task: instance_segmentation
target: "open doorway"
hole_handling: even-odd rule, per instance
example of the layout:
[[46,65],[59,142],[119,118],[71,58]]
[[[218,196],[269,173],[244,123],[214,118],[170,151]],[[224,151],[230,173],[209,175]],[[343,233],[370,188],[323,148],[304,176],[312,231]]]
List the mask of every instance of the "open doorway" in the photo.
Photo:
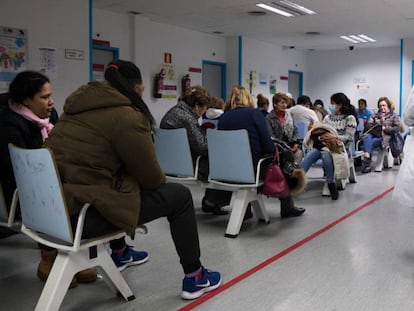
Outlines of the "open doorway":
[[211,96],[215,96],[220,97],[224,100],[226,100],[226,64],[219,62],[207,61],[203,60],[202,66],[202,84],[209,92]]
[[290,70],[288,72],[288,92],[291,93],[296,102],[297,98],[303,94],[303,72],[302,72]]

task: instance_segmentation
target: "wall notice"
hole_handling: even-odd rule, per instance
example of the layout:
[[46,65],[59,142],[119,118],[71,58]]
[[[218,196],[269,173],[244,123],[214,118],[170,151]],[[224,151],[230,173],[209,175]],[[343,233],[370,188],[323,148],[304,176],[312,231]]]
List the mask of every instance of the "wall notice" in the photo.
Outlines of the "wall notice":
[[10,83],[18,72],[26,69],[27,63],[27,31],[22,29],[0,26],[0,92],[7,92],[9,83]]

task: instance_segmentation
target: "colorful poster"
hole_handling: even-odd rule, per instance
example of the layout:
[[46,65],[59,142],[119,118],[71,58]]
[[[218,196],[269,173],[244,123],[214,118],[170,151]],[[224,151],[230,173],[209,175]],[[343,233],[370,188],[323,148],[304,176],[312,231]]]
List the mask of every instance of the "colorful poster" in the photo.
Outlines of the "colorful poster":
[[160,74],[161,72],[164,79],[163,84],[162,97],[160,98],[167,99],[176,99],[177,97],[177,84],[175,74],[175,69],[173,65],[171,64],[162,64],[160,70]]
[[28,52],[27,51],[27,30],[0,26],[0,92],[7,92],[9,83],[10,83],[18,72],[26,69]]
[[269,82],[269,90],[270,94],[275,94],[277,90],[276,87],[276,78],[275,80],[272,76]]

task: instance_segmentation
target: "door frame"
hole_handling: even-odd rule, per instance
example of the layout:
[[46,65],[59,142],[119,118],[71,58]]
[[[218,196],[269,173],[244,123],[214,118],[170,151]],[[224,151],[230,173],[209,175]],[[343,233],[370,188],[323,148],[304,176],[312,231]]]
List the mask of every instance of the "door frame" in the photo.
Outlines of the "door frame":
[[[203,60],[202,63],[202,73],[205,73],[204,72],[204,65],[213,65],[220,66],[221,68],[221,76],[222,82],[221,84],[222,92],[221,96],[224,101],[226,100],[227,92],[227,64],[222,62],[212,61],[207,60]],[[202,74],[202,85],[204,85],[204,75]]]
[[[293,74],[298,75],[299,77],[299,96],[303,95],[303,72],[299,71],[292,70],[288,70],[288,75]],[[291,83],[289,78],[288,83],[288,92],[290,92],[290,85]]]

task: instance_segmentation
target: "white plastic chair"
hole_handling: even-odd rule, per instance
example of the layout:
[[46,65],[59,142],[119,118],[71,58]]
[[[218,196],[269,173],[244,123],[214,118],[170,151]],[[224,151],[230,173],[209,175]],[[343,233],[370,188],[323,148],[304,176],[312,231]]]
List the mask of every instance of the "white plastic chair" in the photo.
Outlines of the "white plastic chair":
[[155,148],[158,161],[168,181],[177,182],[185,184],[193,184],[199,182],[197,178],[198,174],[198,170],[199,158],[197,158],[195,169],[194,167],[190,147],[188,140],[187,133],[185,128],[181,128],[177,129],[156,129],[154,132],[154,136]]
[[20,227],[21,223],[19,221],[15,221],[15,216],[18,200],[18,194],[17,189],[15,190],[13,195],[12,200],[10,207],[10,209],[7,208],[4,196],[1,185],[0,186],[0,226],[6,227],[16,231],[20,231]]
[[135,298],[132,292],[103,245],[107,241],[122,237],[125,233],[120,231],[92,239],[81,240],[85,217],[89,203],[84,204],[79,215],[75,235],[73,232],[59,176],[52,152],[47,148],[26,150],[9,144],[10,153],[18,191],[22,220],[21,231],[36,241],[57,249],[58,254],[38,302],[35,310],[58,310],[74,275],[81,270],[93,267],[97,267],[104,277],[105,281],[114,292],[122,295],[124,299],[128,301]]
[[251,203],[258,218],[269,224],[269,218],[266,211],[262,195],[257,193],[257,188],[263,185],[263,181],[260,178],[260,168],[261,164],[264,159],[260,160],[255,170],[253,163],[248,135],[246,130],[207,130],[207,138],[209,154],[209,182],[208,187],[218,189],[232,191],[231,208],[231,214],[224,236],[234,238],[238,236],[248,203]]

